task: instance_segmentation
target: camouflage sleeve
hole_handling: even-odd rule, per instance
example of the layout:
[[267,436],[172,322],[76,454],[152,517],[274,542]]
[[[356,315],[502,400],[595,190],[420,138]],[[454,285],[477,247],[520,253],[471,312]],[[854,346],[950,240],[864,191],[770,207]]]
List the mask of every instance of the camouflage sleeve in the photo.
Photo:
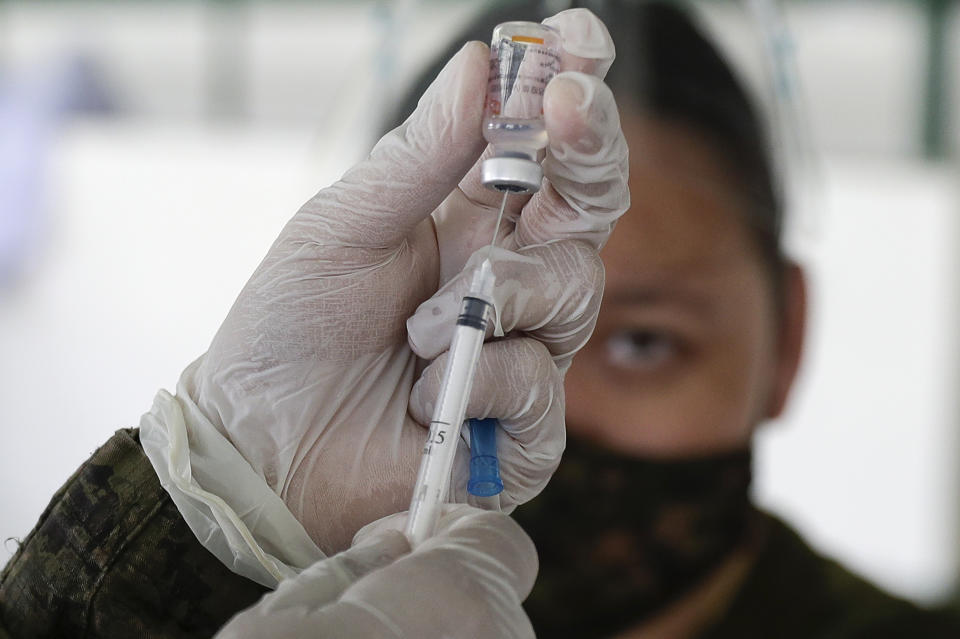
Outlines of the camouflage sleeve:
[[36,526],[0,575],[0,639],[76,636],[99,637],[137,636],[151,638],[210,637],[236,612],[253,604],[267,589],[230,571],[198,542],[161,486],[140,445],[137,430],[120,430],[88,459],[54,496]]

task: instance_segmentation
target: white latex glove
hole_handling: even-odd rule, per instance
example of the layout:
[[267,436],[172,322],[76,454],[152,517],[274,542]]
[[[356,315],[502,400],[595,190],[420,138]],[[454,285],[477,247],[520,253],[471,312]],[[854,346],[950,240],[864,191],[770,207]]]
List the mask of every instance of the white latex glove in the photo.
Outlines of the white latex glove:
[[254,606],[235,616],[216,636],[220,639],[256,637],[292,638],[297,637],[361,638],[432,637],[493,638],[534,637],[533,629],[520,604],[533,586],[537,570],[536,552],[530,539],[510,517],[458,504],[449,508],[440,519],[436,534],[411,553],[409,543],[400,531],[389,527],[402,527],[407,514],[376,522],[362,531],[352,548],[308,568],[297,577],[283,581],[275,592],[268,593]]
[[[366,159],[312,199],[289,222],[240,295],[199,366],[180,383],[202,414],[224,435],[282,499],[319,547],[329,554],[345,548],[361,525],[408,507],[422,449],[440,361],[430,366],[411,403],[410,394],[419,374],[417,353],[430,359],[448,347],[451,313],[465,282],[458,273],[476,248],[489,239],[499,198],[479,185],[479,157],[485,146],[480,130],[490,52],[483,43],[467,43],[438,76],[406,123],[383,138]],[[522,334],[485,347],[467,417],[498,417],[508,436],[498,438],[506,510],[535,496],[557,466],[564,444],[562,369],[592,331],[601,298],[603,273],[597,250],[629,203],[627,187],[627,152],[612,94],[599,78],[613,59],[613,44],[604,26],[587,10],[571,10],[547,20],[565,36],[563,67],[589,71],[560,73],[548,86],[543,103],[549,139],[543,189],[531,198],[513,198],[501,243],[510,250],[499,253],[493,269],[499,281],[495,296],[502,324]],[[465,501],[469,459],[462,441],[452,476],[452,500]],[[405,325],[407,318],[445,282],[446,286]]]

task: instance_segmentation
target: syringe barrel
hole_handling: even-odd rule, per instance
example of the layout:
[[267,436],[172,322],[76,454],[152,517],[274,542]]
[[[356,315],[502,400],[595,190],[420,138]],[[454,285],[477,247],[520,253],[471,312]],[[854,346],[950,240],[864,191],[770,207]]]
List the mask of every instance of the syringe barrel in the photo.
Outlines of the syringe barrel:
[[464,298],[449,351],[440,393],[430,426],[412,499],[406,533],[412,545],[417,546],[434,533],[441,506],[447,499],[449,480],[477,364],[491,313],[490,303],[482,299],[468,296]]

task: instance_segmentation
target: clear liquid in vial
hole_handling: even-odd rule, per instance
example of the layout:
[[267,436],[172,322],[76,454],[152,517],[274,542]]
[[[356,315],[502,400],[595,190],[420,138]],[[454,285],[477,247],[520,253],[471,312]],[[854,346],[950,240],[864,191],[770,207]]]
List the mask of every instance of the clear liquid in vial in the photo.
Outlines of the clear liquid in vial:
[[500,117],[488,117],[484,123],[483,130],[484,138],[495,147],[497,156],[507,156],[515,154],[534,160],[536,152],[546,147],[548,140],[543,118],[531,118],[527,119]]

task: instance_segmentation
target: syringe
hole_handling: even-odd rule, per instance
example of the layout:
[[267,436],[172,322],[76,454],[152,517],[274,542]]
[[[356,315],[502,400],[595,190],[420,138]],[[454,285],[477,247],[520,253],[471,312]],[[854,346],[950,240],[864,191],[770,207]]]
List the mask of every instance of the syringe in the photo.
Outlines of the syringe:
[[440,506],[446,501],[450,476],[476,368],[487,327],[493,316],[493,292],[495,279],[490,261],[490,254],[495,243],[509,192],[505,190],[491,242],[486,257],[473,277],[469,292],[463,299],[455,330],[448,353],[447,364],[415,485],[410,507],[406,533],[414,548],[433,534],[440,514]]
[[[492,154],[481,164],[481,181],[486,187],[504,193],[488,253],[473,278],[468,295],[464,297],[449,351],[447,364],[414,489],[406,533],[412,545],[416,546],[433,534],[442,504],[446,501],[450,476],[478,359],[493,309],[494,277],[490,261],[509,193],[530,194],[540,190],[543,173],[537,157],[548,141],[543,118],[543,97],[547,84],[558,71],[561,58],[561,35],[552,28],[533,22],[506,22],[494,28],[490,51],[491,61],[483,124],[483,135],[492,147]],[[476,466],[488,470],[495,455],[495,442],[491,442],[489,428],[481,428],[477,432],[486,434],[477,438],[485,445],[471,448],[494,448],[479,456]],[[497,475],[491,485],[477,494],[489,496],[502,487]]]

